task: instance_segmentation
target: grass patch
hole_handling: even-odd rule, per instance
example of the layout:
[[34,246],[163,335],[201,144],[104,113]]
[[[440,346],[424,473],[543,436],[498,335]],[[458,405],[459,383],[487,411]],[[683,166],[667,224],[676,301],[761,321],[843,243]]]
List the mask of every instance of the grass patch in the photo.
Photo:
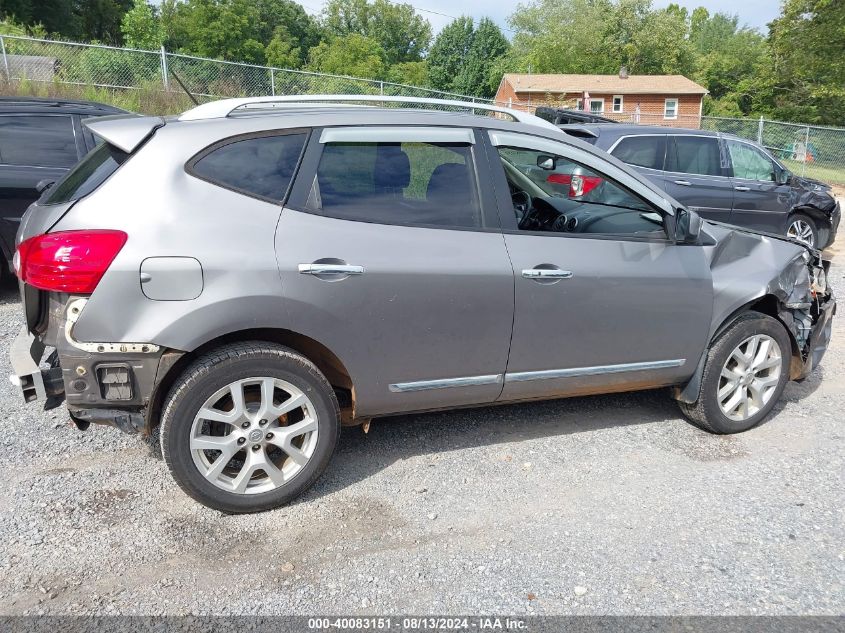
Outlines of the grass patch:
[[845,166],[839,166],[808,162],[805,170],[803,163],[799,161],[789,160],[782,160],[781,162],[796,175],[803,175],[809,178],[816,179],[828,184],[841,186],[845,185]]

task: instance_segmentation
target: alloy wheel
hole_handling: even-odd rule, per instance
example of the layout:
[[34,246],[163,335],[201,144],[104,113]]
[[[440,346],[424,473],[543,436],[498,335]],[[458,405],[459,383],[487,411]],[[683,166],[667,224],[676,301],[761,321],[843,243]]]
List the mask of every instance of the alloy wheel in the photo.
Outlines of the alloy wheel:
[[190,449],[194,464],[207,480],[223,490],[239,494],[256,494],[272,491],[287,483],[299,473],[310,460],[317,445],[318,424],[315,406],[302,390],[288,382],[273,377],[256,377],[233,382],[211,395],[199,410],[191,426]]
[[797,240],[814,248],[814,236],[812,227],[810,226],[808,222],[802,219],[795,219],[790,225],[787,232],[787,236]]
[[777,390],[782,368],[782,353],[778,342],[768,335],[760,334],[747,338],[731,352],[721,371],[717,396],[721,410],[729,419],[741,422],[754,416],[767,405]]

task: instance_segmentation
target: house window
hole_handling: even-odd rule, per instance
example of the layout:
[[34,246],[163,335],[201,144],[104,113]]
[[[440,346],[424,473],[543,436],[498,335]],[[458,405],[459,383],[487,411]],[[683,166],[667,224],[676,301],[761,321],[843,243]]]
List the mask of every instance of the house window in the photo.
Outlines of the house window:
[[604,111],[604,99],[590,99],[590,112],[594,114],[602,114]]
[[583,99],[580,98],[576,100],[576,109],[579,110],[583,110]]
[[665,99],[664,119],[678,119],[678,98],[673,98],[671,99]]
[[623,113],[623,95],[614,95],[613,98],[613,113]]

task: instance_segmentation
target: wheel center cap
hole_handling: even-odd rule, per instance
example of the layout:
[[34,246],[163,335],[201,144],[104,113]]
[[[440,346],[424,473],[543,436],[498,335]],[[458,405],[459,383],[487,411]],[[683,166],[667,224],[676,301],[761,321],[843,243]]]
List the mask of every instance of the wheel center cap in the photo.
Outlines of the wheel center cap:
[[748,385],[753,381],[754,377],[754,373],[750,371],[743,376],[742,381],[743,385],[747,386]]
[[257,428],[250,431],[248,435],[248,440],[254,443],[258,442],[264,439],[264,432],[260,429]]

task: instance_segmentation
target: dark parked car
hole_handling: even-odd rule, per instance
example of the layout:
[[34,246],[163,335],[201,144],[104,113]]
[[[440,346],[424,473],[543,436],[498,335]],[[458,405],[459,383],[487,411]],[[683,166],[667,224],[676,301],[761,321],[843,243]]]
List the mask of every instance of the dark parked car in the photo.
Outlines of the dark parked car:
[[731,135],[711,131],[630,125],[578,125],[562,127],[564,131],[591,143],[632,166],[668,192],[674,198],[706,218],[753,229],[787,235],[816,248],[824,248],[833,242],[841,215],[839,204],[824,183],[793,174],[764,148],[756,143]]
[[38,183],[58,180],[96,145],[92,133],[82,126],[82,120],[88,117],[127,113],[123,110],[99,103],[50,99],[13,97],[0,99],[0,247],[4,259],[0,264],[0,277],[11,262],[14,251],[14,241],[21,217],[29,205],[39,197]]
[[535,109],[535,115],[556,125],[587,123],[608,123],[615,124],[617,121],[587,111],[559,108],[555,108],[542,106]]

